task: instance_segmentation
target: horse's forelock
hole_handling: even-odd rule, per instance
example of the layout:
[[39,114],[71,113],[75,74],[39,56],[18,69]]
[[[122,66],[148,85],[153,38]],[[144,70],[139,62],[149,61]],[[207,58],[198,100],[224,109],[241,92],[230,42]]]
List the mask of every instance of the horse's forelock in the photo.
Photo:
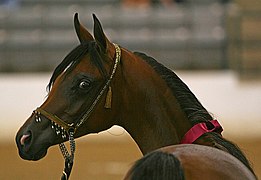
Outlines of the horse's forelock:
[[62,73],[67,73],[67,74],[72,71],[75,67],[82,59],[87,53],[90,53],[90,59],[93,63],[100,71],[102,74],[102,75],[106,76],[106,71],[103,65],[102,59],[97,48],[97,44],[93,41],[85,43],[82,43],[75,48],[68,54],[67,54],[63,60],[55,69],[47,86],[47,91],[50,91],[51,88],[58,76]]

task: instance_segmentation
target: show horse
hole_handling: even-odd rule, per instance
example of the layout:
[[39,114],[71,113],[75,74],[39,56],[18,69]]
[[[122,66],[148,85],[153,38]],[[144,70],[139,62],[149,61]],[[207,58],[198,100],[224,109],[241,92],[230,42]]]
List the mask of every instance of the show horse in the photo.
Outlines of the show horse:
[[[93,14],[94,22],[94,38],[80,22],[77,13],[74,18],[75,29],[80,42],[78,46],[70,52],[56,68],[48,84],[49,94],[44,103],[34,111],[17,133],[16,140],[20,155],[23,159],[32,160],[39,160],[45,156],[49,147],[53,145],[59,144],[66,161],[65,166],[64,179],[70,175],[75,147],[74,138],[93,133],[97,133],[107,129],[114,125],[118,125],[126,129],[138,145],[142,153],[146,154],[154,150],[170,145],[191,143],[217,148],[231,154],[241,161],[249,170],[253,172],[248,161],[238,147],[221,136],[222,127],[218,124],[201,104],[183,81],[172,71],[165,67],[154,59],[142,53],[133,53],[124,48],[110,42],[106,36],[98,19]],[[70,140],[71,155],[67,150],[63,142]]]

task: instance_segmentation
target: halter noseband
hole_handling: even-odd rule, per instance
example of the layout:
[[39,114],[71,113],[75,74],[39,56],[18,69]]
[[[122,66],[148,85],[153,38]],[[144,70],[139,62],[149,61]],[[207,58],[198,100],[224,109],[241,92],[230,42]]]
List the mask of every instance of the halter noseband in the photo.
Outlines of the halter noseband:
[[[75,148],[75,144],[74,135],[78,128],[85,123],[94,109],[98,102],[101,98],[107,88],[109,88],[108,93],[106,100],[106,102],[108,98],[110,102],[111,100],[111,89],[110,84],[115,74],[116,70],[121,58],[121,51],[120,47],[116,44],[113,44],[115,48],[115,62],[110,76],[106,82],[98,95],[90,107],[80,119],[74,123],[68,123],[57,116],[53,114],[46,111],[39,107],[34,111],[33,110],[33,114],[35,114],[35,119],[36,123],[41,122],[40,114],[41,115],[45,117],[51,121],[52,125],[51,126],[53,130],[54,128],[57,135],[61,134],[61,136],[64,140],[68,135],[70,145],[71,155],[68,151],[64,143],[59,144],[59,146],[65,160],[65,167],[63,173],[62,180],[66,180],[69,178],[73,164]],[[109,107],[111,106],[106,103],[105,108],[111,108]]]

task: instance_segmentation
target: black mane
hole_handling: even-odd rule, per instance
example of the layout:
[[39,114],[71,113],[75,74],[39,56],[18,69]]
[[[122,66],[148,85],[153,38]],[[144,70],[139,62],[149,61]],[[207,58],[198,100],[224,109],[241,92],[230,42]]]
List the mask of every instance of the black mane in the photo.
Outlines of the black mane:
[[154,152],[149,153],[142,158],[137,161],[134,165],[130,171],[130,179],[133,180],[143,180],[156,179],[173,180],[173,179],[184,180],[185,178],[184,171],[182,165],[177,157],[173,154],[165,152],[158,151],[154,151]]
[[[172,71],[156,61],[155,59],[144,54],[145,53],[136,52],[134,53],[150,65],[165,81],[172,91],[173,95],[176,97],[180,106],[186,115],[192,126],[198,123],[205,122],[209,121],[213,119],[211,115],[208,112],[202,105],[184,82]],[[53,84],[59,75],[65,71],[65,73],[71,72],[87,53],[89,53],[91,62],[96,66],[104,77],[109,77],[103,65],[105,59],[103,55],[101,57],[99,49],[95,41],[90,42],[81,44],[71,51],[64,59],[56,68],[53,73],[49,83],[47,87],[50,90]],[[254,173],[248,161],[244,155],[238,147],[234,144],[227,140],[223,138],[218,134],[214,132],[210,132],[201,136],[208,136],[208,141],[214,144],[219,144],[213,147],[219,148],[221,146],[225,148],[227,152],[228,152],[240,160],[244,164]]]
[[213,119],[211,115],[208,112],[201,104],[185,83],[172,71],[156,61],[154,58],[150,57],[143,53],[137,52],[134,53],[139,56],[153,68],[165,81],[172,91],[174,96],[176,97],[182,109],[188,118],[189,121],[194,125],[198,123],[203,122],[209,121]]
[[[191,124],[194,125],[198,123],[205,122],[212,120],[212,116],[208,112],[201,104],[185,83],[172,71],[161,64],[154,59],[155,58],[150,57],[143,53],[136,52],[134,53],[150,65],[165,81],[172,91],[173,95],[177,98],[179,104],[186,115]],[[209,143],[214,147],[220,149],[229,153],[241,161],[245,165],[248,167],[251,172],[255,175],[255,174],[243,152],[242,152],[238,146],[229,141],[224,138],[219,134],[215,132],[208,132],[201,136],[202,137],[208,139]]]
[[93,41],[86,43],[82,43],[72,50],[55,69],[53,74],[52,75],[48,85],[47,84],[47,89],[50,90],[53,84],[59,75],[65,71],[68,73],[72,71],[75,67],[82,59],[87,53],[90,53],[90,59],[93,64],[99,69],[102,75],[106,77],[107,75],[106,71],[103,65],[102,58],[100,57],[98,48],[97,44]]

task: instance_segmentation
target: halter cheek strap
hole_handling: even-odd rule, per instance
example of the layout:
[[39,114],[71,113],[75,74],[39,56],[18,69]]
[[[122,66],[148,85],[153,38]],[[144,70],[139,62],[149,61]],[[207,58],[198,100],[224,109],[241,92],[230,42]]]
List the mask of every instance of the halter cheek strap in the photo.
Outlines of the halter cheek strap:
[[33,113],[37,115],[36,121],[37,119],[37,122],[41,114],[42,115],[43,115],[53,123],[54,123],[54,126],[58,126],[60,132],[60,129],[65,132],[73,131],[73,133],[75,133],[79,127],[83,125],[88,119],[90,115],[105,92],[108,88],[107,96],[106,97],[105,108],[111,108],[112,98],[112,89],[110,85],[113,78],[116,72],[116,70],[121,58],[121,51],[120,47],[116,44],[113,44],[115,48],[115,62],[110,76],[105,83],[103,87],[100,91],[98,95],[91,105],[80,119],[77,120],[73,123],[68,123],[54,114],[50,113],[39,107]]
[[204,123],[199,123],[193,126],[184,136],[180,143],[181,144],[191,144],[199,138],[199,137],[208,132],[216,132],[220,134],[223,130],[223,129],[220,124],[219,124],[217,120],[210,120],[212,121],[202,122]]
[[74,158],[75,149],[75,145],[74,134],[80,126],[84,124],[88,119],[91,113],[92,112],[104,93],[108,89],[107,95],[106,98],[105,108],[111,108],[112,94],[112,90],[110,84],[116,72],[116,70],[121,58],[121,51],[120,47],[116,44],[114,44],[115,50],[115,56],[116,56],[114,65],[111,74],[109,78],[105,83],[103,87],[98,95],[92,104],[82,117],[77,121],[74,123],[68,123],[57,116],[42,109],[43,108],[38,108],[33,112],[35,115],[35,121],[37,122],[41,122],[41,115],[44,116],[51,121],[52,125],[51,126],[53,130],[54,128],[57,135],[61,134],[61,138],[66,139],[66,137],[68,137],[70,145],[70,150],[71,152],[68,151],[64,143],[59,144],[60,149],[65,160],[65,166],[61,180],[68,180],[72,169]]

